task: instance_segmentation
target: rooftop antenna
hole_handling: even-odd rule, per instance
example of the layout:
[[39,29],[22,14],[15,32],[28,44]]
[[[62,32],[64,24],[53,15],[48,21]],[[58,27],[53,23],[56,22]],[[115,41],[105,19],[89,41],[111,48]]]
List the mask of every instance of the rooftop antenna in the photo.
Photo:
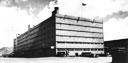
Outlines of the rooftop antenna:
[[28,30],[30,30],[31,26],[30,28],[30,23],[28,26]]

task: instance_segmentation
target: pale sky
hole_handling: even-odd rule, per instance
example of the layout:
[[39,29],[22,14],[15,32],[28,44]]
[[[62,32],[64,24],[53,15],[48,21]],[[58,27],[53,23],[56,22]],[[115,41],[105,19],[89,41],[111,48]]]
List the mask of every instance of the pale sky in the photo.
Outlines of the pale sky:
[[[13,40],[16,36],[17,32],[18,33],[22,34],[23,32],[27,31],[27,26],[30,24],[32,28],[34,24],[35,25],[36,25],[41,22],[45,19],[50,16],[54,6],[58,6],[59,8],[59,13],[62,14],[77,16],[82,17],[89,18],[91,19],[99,17],[100,20],[101,18],[104,22],[104,39],[105,41],[109,40],[113,40],[118,39],[128,38],[128,28],[127,30],[128,24],[128,0],[58,0],[56,4],[52,3],[55,1],[51,0],[0,0],[0,39],[0,48],[5,46],[12,47],[13,47]],[[86,6],[82,6],[82,3],[88,4]]]

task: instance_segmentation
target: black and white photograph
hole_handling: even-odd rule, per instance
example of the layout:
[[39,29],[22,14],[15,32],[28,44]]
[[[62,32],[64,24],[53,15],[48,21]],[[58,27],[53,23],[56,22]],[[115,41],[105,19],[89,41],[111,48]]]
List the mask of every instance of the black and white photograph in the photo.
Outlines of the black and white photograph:
[[128,38],[128,0],[0,0],[0,63],[128,63],[128,50],[127,46]]

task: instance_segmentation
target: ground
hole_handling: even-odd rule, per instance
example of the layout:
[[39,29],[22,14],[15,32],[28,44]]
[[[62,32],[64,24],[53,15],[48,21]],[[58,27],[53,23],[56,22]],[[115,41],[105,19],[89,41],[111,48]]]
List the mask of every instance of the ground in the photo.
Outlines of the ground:
[[110,57],[100,57],[96,58],[82,57],[50,57],[36,58],[6,58],[0,57],[0,63],[111,63],[112,62],[112,58]]

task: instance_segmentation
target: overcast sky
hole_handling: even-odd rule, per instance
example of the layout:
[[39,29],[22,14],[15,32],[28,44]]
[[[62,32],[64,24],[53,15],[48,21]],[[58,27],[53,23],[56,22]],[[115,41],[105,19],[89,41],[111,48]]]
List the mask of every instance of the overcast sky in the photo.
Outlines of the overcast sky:
[[[100,20],[101,18],[104,22],[104,40],[112,40],[119,39],[128,38],[128,4],[128,0],[57,0],[59,1],[51,0],[0,0],[0,39],[0,47],[8,46],[11,47],[13,46],[13,40],[16,36],[17,33],[21,33],[20,34],[26,31],[27,30],[27,26],[30,24],[31,26],[36,25],[45,19],[50,16],[54,6],[56,6],[60,7],[60,9],[59,13],[62,14],[71,15],[76,16],[89,18],[91,19],[99,17]],[[82,3],[88,4],[86,6],[82,6]]]

